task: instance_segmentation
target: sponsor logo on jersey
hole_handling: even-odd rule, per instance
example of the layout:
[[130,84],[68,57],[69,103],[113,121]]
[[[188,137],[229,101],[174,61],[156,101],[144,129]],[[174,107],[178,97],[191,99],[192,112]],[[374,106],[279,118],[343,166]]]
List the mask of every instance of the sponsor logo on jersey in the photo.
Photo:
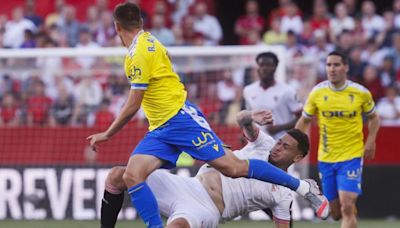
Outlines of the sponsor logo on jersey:
[[352,118],[356,116],[357,115],[357,111],[322,111],[322,116],[328,118],[332,118],[336,117],[341,118]]
[[[198,148],[196,149],[200,149],[204,147],[212,144],[215,143],[215,140],[212,134],[208,132],[201,132],[201,136],[196,138],[195,140],[192,140],[192,144]],[[217,151],[218,151],[218,145],[216,144],[212,147]],[[217,149],[216,150],[215,145],[217,145]]]
[[136,67],[135,65],[132,70],[131,68],[131,73],[128,77],[129,81],[130,80],[140,79],[142,74],[142,73],[141,69]]

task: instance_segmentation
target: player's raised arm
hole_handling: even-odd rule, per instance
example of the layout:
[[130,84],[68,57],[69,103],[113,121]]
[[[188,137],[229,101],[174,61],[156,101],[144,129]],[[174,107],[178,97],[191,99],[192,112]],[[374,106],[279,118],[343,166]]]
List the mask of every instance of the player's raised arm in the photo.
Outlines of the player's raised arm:
[[124,125],[130,121],[130,120],[136,113],[139,109],[144,95],[145,90],[130,90],[128,97],[119,115],[113,122],[106,131],[89,136],[87,139],[90,140],[90,146],[96,151],[96,144],[102,142],[106,141],[110,138],[121,129]]
[[305,115],[302,115],[297,122],[295,126],[295,128],[301,130],[301,131],[306,133],[306,131],[307,133],[311,124],[312,119],[304,116]]
[[254,122],[260,125],[272,124],[273,120],[271,111],[267,110],[255,110],[253,111],[243,110],[237,114],[237,121],[242,130],[246,137],[249,141],[254,141],[257,137],[259,129],[253,122]]

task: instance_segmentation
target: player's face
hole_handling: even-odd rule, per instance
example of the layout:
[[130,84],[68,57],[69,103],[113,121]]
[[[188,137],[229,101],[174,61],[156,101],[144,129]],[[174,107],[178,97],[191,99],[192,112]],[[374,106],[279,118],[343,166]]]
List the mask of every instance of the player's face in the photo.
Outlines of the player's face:
[[258,64],[258,68],[257,70],[259,77],[261,81],[269,81],[273,79],[276,68],[276,67],[275,63],[273,59],[268,57],[262,57],[264,58],[260,58],[257,63]]
[[297,146],[297,141],[291,136],[287,134],[285,134],[285,135],[281,137],[273,147],[269,156],[269,162],[274,165],[278,167],[287,167],[289,166],[296,161],[302,158],[298,151]]
[[342,58],[340,56],[332,55],[327,57],[326,66],[326,71],[328,79],[331,83],[335,84],[339,84],[344,83],[347,77],[348,67],[348,65],[347,65],[342,62]]

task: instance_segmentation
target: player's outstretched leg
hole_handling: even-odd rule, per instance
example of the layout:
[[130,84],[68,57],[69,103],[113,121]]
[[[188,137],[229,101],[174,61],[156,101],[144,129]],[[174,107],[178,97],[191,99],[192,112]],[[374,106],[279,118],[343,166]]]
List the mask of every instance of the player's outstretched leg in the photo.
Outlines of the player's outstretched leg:
[[304,198],[310,202],[311,206],[314,210],[319,218],[323,219],[327,219],[329,215],[329,203],[327,199],[322,193],[319,188],[317,184],[314,180],[310,179],[303,180],[310,184],[309,191],[305,194]]

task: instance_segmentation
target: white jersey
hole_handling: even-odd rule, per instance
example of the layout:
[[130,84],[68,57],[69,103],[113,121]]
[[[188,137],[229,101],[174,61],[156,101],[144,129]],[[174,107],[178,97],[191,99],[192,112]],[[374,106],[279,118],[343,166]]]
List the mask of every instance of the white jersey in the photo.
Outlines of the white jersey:
[[[230,220],[244,213],[268,208],[271,209],[275,218],[281,220],[290,220],[290,208],[293,198],[292,191],[285,187],[257,180],[245,178],[230,178],[221,174],[223,198],[225,206],[222,216],[222,220]],[[269,156],[270,151],[275,144],[275,140],[268,135],[260,131],[258,137],[254,142],[250,142],[242,149],[233,153],[240,159],[257,159],[267,161]],[[204,164],[200,169],[197,175],[207,172],[216,170]]]
[[[295,118],[295,113],[301,112],[303,105],[299,100],[297,96],[296,92],[293,88],[286,84],[281,82],[277,82],[272,86],[265,89],[260,85],[260,81],[257,81],[249,85],[244,88],[243,96],[246,104],[246,109],[250,110],[265,109],[271,110],[273,115],[275,125],[285,124],[291,121]],[[276,139],[283,135],[284,131],[275,134],[272,136]],[[265,132],[267,132],[266,127],[261,126],[260,128]]]

